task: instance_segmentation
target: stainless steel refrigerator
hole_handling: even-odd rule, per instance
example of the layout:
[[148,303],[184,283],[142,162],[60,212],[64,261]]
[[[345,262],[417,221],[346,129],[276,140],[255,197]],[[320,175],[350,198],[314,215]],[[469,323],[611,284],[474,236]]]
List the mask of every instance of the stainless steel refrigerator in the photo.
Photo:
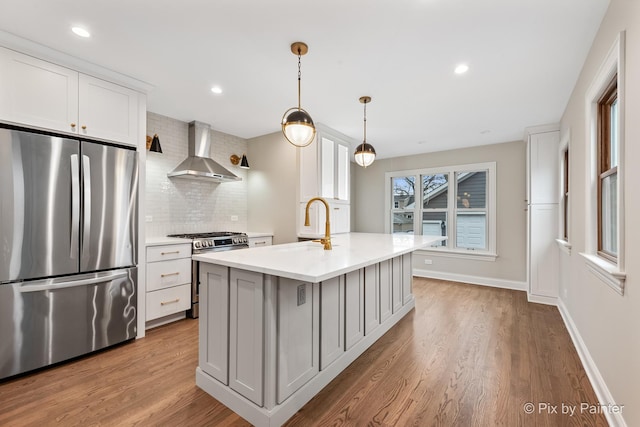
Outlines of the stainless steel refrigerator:
[[135,338],[137,309],[137,199],[138,177],[137,152],[132,149],[31,131],[1,127],[0,132],[0,379],[59,362]]

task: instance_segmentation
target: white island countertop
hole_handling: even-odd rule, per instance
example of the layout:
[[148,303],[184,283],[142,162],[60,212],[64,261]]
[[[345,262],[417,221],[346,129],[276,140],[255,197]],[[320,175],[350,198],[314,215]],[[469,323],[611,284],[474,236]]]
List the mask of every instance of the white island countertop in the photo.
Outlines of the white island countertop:
[[359,269],[372,264],[417,250],[446,239],[444,236],[421,236],[402,234],[349,233],[331,236],[333,250],[324,250],[322,244],[309,241],[239,250],[193,255],[193,260],[231,267],[298,280],[316,283]]

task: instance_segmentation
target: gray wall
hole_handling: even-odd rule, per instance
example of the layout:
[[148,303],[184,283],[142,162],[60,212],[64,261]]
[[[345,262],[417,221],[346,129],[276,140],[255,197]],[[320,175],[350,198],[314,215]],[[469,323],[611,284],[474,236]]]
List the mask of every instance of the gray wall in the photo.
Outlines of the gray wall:
[[[211,150],[211,157],[244,180],[237,182],[216,183],[183,179],[169,179],[166,174],[174,169],[187,155],[188,123],[150,112],[147,112],[147,135],[158,134],[163,153],[147,152],[146,163],[146,216],[154,217],[152,222],[146,222],[146,237],[154,237],[177,233],[212,231],[247,231],[247,174],[245,170],[231,164],[228,158],[233,154],[241,155],[247,151],[247,141],[235,136],[211,130],[212,145]],[[232,221],[231,216],[237,216],[237,221]]]
[[[640,77],[640,1],[612,0],[583,68],[561,121],[561,138],[570,131],[570,187],[571,207],[569,231],[572,248],[571,255],[561,254],[561,279],[560,298],[588,353],[604,383],[595,385],[596,389],[610,392],[615,404],[624,404],[623,416],[628,426],[640,426],[640,333],[638,329],[640,314],[640,223],[636,218],[640,208],[640,193],[636,185],[640,180],[640,171],[637,166],[640,161]],[[624,177],[626,181],[624,210],[626,218],[625,243],[627,277],[624,296],[619,295],[589,272],[580,253],[586,250],[585,236],[587,232],[585,217],[587,186],[587,157],[589,146],[586,132],[585,95],[620,31],[626,29],[626,99],[625,128],[626,148]]]
[[[270,232],[274,234],[274,244],[288,243],[297,241],[296,224],[296,216],[298,211],[297,196],[299,185],[296,147],[288,143],[280,131],[248,140],[248,159],[250,164],[248,202],[248,227],[249,231]],[[306,147],[311,150],[316,147]]]
[[[385,232],[385,172],[496,161],[497,187],[497,249],[498,257],[495,262],[444,257],[431,252],[417,253],[414,258],[414,268],[430,270],[468,281],[493,285],[524,289],[526,278],[526,214],[525,210],[526,188],[525,164],[526,158],[526,146],[523,141],[506,143],[387,159],[377,160],[370,168],[355,168],[354,205],[354,232]],[[432,260],[434,264],[428,266],[423,263],[425,258]]]

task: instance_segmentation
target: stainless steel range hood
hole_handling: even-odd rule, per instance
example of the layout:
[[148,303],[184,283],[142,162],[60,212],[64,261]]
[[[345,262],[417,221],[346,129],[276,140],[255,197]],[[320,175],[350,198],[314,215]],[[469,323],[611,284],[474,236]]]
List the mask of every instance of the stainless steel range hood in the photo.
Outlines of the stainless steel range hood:
[[201,122],[193,121],[189,123],[188,134],[188,157],[166,176],[173,178],[183,178],[205,180],[216,182],[239,181],[243,179],[235,175],[224,167],[209,157],[210,153],[211,140],[210,133],[210,125]]

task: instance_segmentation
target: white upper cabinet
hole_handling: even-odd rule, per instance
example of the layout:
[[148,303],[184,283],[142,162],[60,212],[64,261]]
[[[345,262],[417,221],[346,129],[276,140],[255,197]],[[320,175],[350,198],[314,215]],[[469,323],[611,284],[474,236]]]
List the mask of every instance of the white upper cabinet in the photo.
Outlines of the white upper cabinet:
[[138,116],[138,92],[100,79],[26,55],[8,49],[0,48],[0,120],[13,123],[82,136],[103,139],[137,146]]
[[137,145],[137,125],[138,121],[137,108],[137,92],[119,85],[86,75],[80,73],[79,80],[79,113],[80,135],[122,142],[133,145]]
[[330,205],[331,234],[350,232],[350,167],[351,139],[322,125],[318,125],[317,140],[311,146],[299,149],[299,165],[300,191],[299,196],[300,208],[298,230],[298,235],[302,237],[309,237],[324,234],[325,211],[323,204],[315,203],[311,206],[310,213],[311,226],[304,227],[304,216],[306,203],[313,197],[323,197]]
[[300,179],[300,202],[307,202],[310,198],[319,196],[326,199],[348,203],[350,192],[350,162],[351,140],[347,137],[322,125],[318,125],[316,143],[308,147],[299,149]]
[[77,132],[78,110],[78,72],[0,47],[0,118],[6,121],[35,126],[62,132]]
[[559,203],[559,189],[558,185],[559,179],[559,131],[552,131],[550,132],[536,133],[529,135],[528,153],[529,159],[528,195],[530,204],[538,204]]

